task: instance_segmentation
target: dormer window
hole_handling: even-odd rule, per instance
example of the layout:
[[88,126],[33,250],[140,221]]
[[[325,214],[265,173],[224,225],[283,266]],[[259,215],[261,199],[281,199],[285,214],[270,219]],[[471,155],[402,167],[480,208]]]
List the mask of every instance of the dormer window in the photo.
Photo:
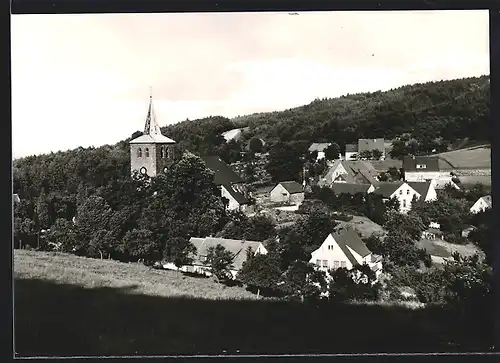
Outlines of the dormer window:
[[137,157],[140,157],[138,158],[142,157],[142,150],[143,149],[139,148],[137,150]]
[[417,164],[416,167],[416,169],[426,169],[426,165],[424,164]]
[[145,150],[145,157],[149,157],[149,150],[147,147]]

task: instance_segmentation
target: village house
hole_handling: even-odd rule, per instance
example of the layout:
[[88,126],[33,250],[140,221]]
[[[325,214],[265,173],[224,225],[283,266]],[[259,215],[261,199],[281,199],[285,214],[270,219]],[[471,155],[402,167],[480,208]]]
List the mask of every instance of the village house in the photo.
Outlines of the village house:
[[404,181],[413,182],[431,181],[435,188],[437,184],[440,188],[449,183],[453,183],[452,179],[453,177],[449,170],[441,170],[439,158],[435,156],[413,156],[403,158],[403,169]]
[[251,198],[242,178],[226,163],[217,156],[202,156],[201,158],[208,169],[214,173],[214,184],[218,187],[221,192],[221,196],[228,200],[227,208],[231,210],[239,210],[246,211],[249,207]]
[[305,196],[303,186],[295,181],[286,181],[278,183],[270,192],[269,194],[271,202],[280,203],[286,203],[290,204],[299,205],[303,202]]
[[247,250],[251,250],[253,255],[260,254],[266,255],[268,252],[262,242],[239,240],[227,239],[210,237],[202,238],[191,237],[190,241],[195,247],[197,252],[195,256],[193,256],[193,261],[191,265],[182,267],[181,270],[187,272],[201,274],[211,276],[210,267],[206,265],[206,261],[209,248],[220,245],[232,254],[233,257],[232,264],[230,271],[233,279],[235,279],[239,270],[240,270],[247,258]]
[[309,262],[316,265],[319,270],[326,271],[339,268],[345,268],[349,271],[358,265],[367,264],[375,274],[377,280],[382,272],[382,257],[374,254],[368,249],[366,245],[355,231],[349,228],[344,228],[328,235],[320,247],[311,253],[311,258]]
[[345,149],[345,160],[348,161],[356,160],[358,153],[358,145],[356,144],[346,144]]
[[379,183],[375,188],[373,193],[382,196],[383,200],[388,200],[394,198],[398,200],[401,213],[407,213],[411,208],[411,204],[414,197],[419,198],[417,199],[423,198],[424,201],[431,201],[436,199],[437,195],[435,190],[430,182],[412,182],[411,184],[403,181],[397,182],[389,182]]
[[378,173],[369,161],[351,161],[335,160],[328,168],[323,177],[319,180],[318,184],[321,186],[330,186],[334,183],[348,183],[353,184],[357,183],[362,184],[370,184],[374,185],[378,183]]
[[486,210],[492,208],[492,200],[491,195],[485,195],[487,196],[480,197],[474,204],[470,209],[470,212],[474,214],[485,211]]
[[439,239],[444,240],[443,232],[441,230],[434,228],[428,228],[428,229],[422,232],[421,237],[422,239],[433,240]]
[[384,160],[386,155],[385,148],[385,140],[382,138],[378,138],[374,139],[359,139],[358,142],[358,156],[363,155],[361,154],[367,151],[373,152],[371,151],[377,150],[379,151],[381,155],[380,160]]
[[308,150],[309,152],[310,153],[317,152],[317,156],[316,160],[318,161],[325,158],[325,151],[330,145],[331,147],[331,143],[312,143]]

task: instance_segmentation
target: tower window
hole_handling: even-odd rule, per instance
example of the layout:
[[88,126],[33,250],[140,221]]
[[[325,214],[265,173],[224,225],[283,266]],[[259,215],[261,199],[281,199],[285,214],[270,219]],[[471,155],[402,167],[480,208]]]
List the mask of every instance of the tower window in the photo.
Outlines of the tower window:
[[137,150],[137,157],[142,157],[142,150],[143,149],[139,148]]
[[164,147],[161,147],[160,150],[160,157],[163,158],[165,157],[165,151]]
[[149,157],[149,150],[147,147],[145,150],[145,157]]
[[172,150],[169,148],[166,149],[167,153],[167,157],[168,159],[172,159]]

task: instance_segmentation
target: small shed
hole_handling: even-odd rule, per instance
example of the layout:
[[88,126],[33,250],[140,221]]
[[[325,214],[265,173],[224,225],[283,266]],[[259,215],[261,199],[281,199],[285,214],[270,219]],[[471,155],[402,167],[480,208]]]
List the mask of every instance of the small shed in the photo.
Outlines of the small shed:
[[269,192],[271,202],[282,203],[297,204],[301,204],[304,199],[304,191],[303,186],[295,181],[284,181],[279,183]]

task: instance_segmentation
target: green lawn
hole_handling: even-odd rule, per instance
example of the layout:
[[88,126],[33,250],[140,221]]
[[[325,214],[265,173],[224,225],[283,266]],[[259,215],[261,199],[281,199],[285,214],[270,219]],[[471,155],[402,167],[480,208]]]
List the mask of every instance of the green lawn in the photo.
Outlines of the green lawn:
[[16,352],[18,356],[123,355],[216,354],[238,354],[390,352],[482,351],[490,344],[488,327],[480,328],[462,327],[464,323],[441,308],[408,309],[403,307],[391,307],[354,305],[317,305],[283,302],[259,299],[241,288],[216,285],[208,279],[189,277],[173,272],[151,270],[140,265],[88,259],[65,255],[22,251],[15,251],[14,259],[15,315]]
[[440,158],[444,159],[452,165],[454,169],[487,169],[491,168],[491,149],[488,147],[475,147],[472,148],[457,150],[438,154]]

